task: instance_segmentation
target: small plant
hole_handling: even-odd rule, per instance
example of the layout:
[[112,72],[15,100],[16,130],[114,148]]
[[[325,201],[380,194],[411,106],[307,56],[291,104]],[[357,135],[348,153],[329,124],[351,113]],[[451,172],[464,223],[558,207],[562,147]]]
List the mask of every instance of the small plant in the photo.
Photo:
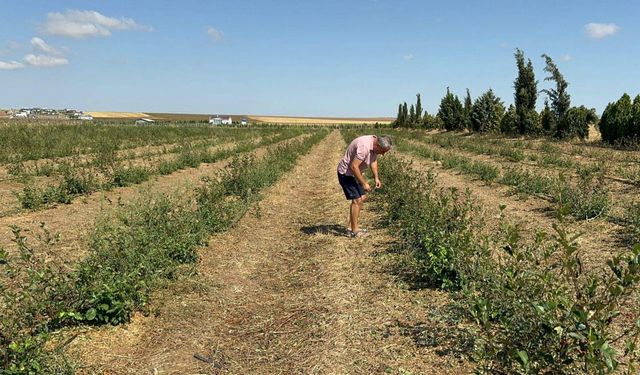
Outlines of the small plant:
[[123,187],[128,186],[134,184],[138,184],[148,180],[150,178],[151,172],[147,168],[141,167],[136,167],[132,165],[127,166],[129,167],[118,166],[113,172],[111,178],[113,185],[117,187]]

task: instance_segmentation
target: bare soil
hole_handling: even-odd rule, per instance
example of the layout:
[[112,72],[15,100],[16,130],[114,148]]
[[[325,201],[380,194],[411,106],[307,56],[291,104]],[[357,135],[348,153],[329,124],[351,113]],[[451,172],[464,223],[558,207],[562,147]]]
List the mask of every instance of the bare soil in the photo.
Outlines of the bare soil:
[[177,282],[154,296],[154,304],[148,316],[136,315],[131,323],[115,327],[85,328],[75,340],[68,346],[68,352],[83,363],[79,373],[87,374],[469,374],[474,370],[449,333],[463,330],[455,324],[435,316],[434,311],[449,305],[448,295],[434,290],[409,290],[389,272],[384,260],[392,239],[388,233],[375,227],[376,214],[366,209],[363,215],[364,225],[370,228],[370,236],[357,239],[348,238],[345,234],[349,202],[345,200],[335,176],[335,166],[346,145],[335,131],[299,161],[294,170],[265,192],[265,198],[228,232],[214,236],[208,247],[201,249],[197,275]]

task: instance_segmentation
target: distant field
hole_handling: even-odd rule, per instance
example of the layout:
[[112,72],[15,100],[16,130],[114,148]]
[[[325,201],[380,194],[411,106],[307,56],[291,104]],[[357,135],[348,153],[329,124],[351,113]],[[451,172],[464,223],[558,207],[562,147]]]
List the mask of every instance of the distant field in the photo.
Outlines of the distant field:
[[[357,124],[390,123],[395,119],[384,117],[374,118],[350,118],[328,117],[306,117],[284,116],[239,115],[220,115],[223,116],[231,116],[234,121],[239,122],[241,118],[246,117],[252,122],[263,123],[302,124],[326,124],[328,125],[346,123]],[[209,120],[210,114],[192,114],[170,113],[153,113],[149,112],[145,113],[125,112],[86,112],[97,119],[132,119],[145,117],[157,120],[178,121],[200,121],[205,122]]]
[[144,113],[126,112],[109,112],[91,111],[86,113],[91,115],[97,119],[132,119],[146,117],[150,116]]
[[390,123],[395,119],[389,118],[341,118],[319,117],[300,117],[278,116],[257,116],[249,115],[248,118],[253,121],[257,122],[270,123],[304,124],[340,124],[344,123],[359,124]]

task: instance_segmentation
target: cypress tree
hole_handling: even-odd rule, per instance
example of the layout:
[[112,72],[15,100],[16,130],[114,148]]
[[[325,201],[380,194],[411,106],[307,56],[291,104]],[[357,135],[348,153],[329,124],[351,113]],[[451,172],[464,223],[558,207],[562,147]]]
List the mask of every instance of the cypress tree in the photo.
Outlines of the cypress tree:
[[551,80],[556,82],[556,89],[547,89],[541,90],[548,95],[551,101],[551,107],[555,116],[556,123],[557,125],[555,135],[557,137],[562,137],[574,133],[574,129],[567,129],[567,123],[562,121],[571,104],[570,101],[570,96],[566,91],[568,84],[551,58],[545,54],[541,55],[545,59],[546,63],[544,70],[550,74],[550,76],[545,78],[545,81]]
[[403,126],[407,126],[408,124],[409,116],[408,112],[407,103],[405,102],[404,101],[402,110],[403,114]]
[[466,96],[464,102],[464,116],[465,128],[472,130],[472,123],[471,125],[472,120],[471,116],[472,112],[472,106],[473,108],[472,100],[471,98],[469,89],[467,87],[466,92]]
[[398,109],[397,117],[395,123],[394,121],[393,127],[396,128],[402,126],[402,104],[399,104]]
[[417,96],[417,97],[416,108],[415,106],[416,119],[416,123],[420,123],[422,122],[422,118],[423,110],[421,102],[421,97],[419,93],[415,95]]
[[414,105],[413,104],[410,106],[409,117],[409,125],[412,126],[415,124],[416,124],[416,114]]
[[612,131],[612,120],[614,116],[615,109],[616,103],[608,103],[608,104],[603,113],[598,124],[599,132],[600,130],[602,140],[606,142],[613,142]]
[[515,94],[514,95],[515,110],[517,115],[516,122],[517,129],[520,134],[533,133],[537,131],[538,125],[534,122],[537,116],[534,117],[531,113],[535,108],[537,97],[537,83],[530,58],[526,64],[524,54],[520,49],[516,49],[515,55],[518,71],[518,75],[514,83]]
[[613,140],[621,140],[625,138],[629,135],[630,126],[632,121],[632,102],[630,97],[626,92],[618,101],[616,104],[616,109],[614,113],[613,122]]
[[500,123],[500,132],[507,134],[514,134],[517,130],[517,113],[514,105],[510,105],[508,109],[502,119]]
[[630,136],[636,141],[640,140],[640,95],[637,95],[633,101],[632,110],[632,121],[631,132]]
[[548,103],[548,99],[545,98],[544,107],[540,114],[541,124],[544,132],[548,134],[552,134],[555,130],[556,125],[555,122],[555,117],[550,108]]

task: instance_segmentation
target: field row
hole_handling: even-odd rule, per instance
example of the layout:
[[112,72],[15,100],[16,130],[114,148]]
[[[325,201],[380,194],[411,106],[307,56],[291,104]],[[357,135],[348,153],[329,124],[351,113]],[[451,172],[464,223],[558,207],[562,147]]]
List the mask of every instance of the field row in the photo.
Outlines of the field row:
[[[5,252],[0,255],[5,270],[12,281],[0,294],[2,306],[8,307],[1,310],[0,357],[6,358],[3,369],[10,371],[18,369],[40,373],[69,373],[73,371],[59,351],[63,347],[56,344],[55,333],[58,328],[86,323],[97,324],[116,324],[128,321],[134,311],[146,309],[152,291],[181,276],[186,276],[191,273],[198,258],[198,248],[204,244],[212,232],[224,231],[244,214],[250,205],[260,198],[260,192],[293,167],[299,156],[306,153],[328,133],[319,131],[272,149],[261,159],[249,156],[235,158],[221,173],[210,176],[189,195],[148,194],[105,215],[91,232],[89,255],[68,271],[57,261],[47,261],[36,254],[24,235],[16,227],[14,234],[19,253],[13,256]],[[58,240],[46,230],[40,238],[43,246],[55,249]]]
[[[204,143],[197,147],[183,147],[174,155],[168,154],[160,156],[154,159],[130,160],[125,162],[107,161],[99,166],[89,167],[63,168],[61,176],[33,179],[27,181],[16,196],[19,207],[15,205],[5,205],[5,211],[1,214],[5,215],[15,212],[18,208],[29,209],[40,209],[58,203],[69,203],[76,197],[104,190],[136,184],[147,180],[154,176],[170,174],[180,169],[197,167],[200,163],[211,163],[228,157],[235,154],[282,141],[300,135],[301,131],[289,131],[262,138],[254,132],[247,133],[250,137],[234,143],[222,144],[215,142],[215,146]],[[12,189],[16,189],[16,183],[9,184]]]
[[[640,166],[637,159],[640,154],[629,151],[601,150],[598,157],[584,156],[585,152],[578,154],[575,150],[584,150],[591,146],[572,146],[568,148],[566,144],[548,141],[538,141],[534,144],[527,144],[535,141],[515,140],[504,138],[491,138],[487,136],[475,135],[464,136],[459,134],[439,133],[416,133],[414,137],[426,143],[439,146],[446,149],[455,149],[467,151],[477,155],[486,155],[506,161],[534,166],[564,170],[592,169],[603,173],[605,177],[616,181],[633,185],[640,185]],[[566,152],[573,152],[571,155]]]
[[606,179],[604,173],[597,168],[581,167],[574,172],[549,170],[511,162],[499,162],[455,149],[450,150],[428,144],[412,141],[404,141],[400,136],[398,149],[438,162],[444,169],[452,169],[480,179],[486,183],[497,183],[512,187],[514,193],[523,196],[533,195],[551,202],[556,209],[569,213],[577,219],[588,220],[601,217],[626,227],[625,235],[637,240],[640,233],[639,220],[640,209],[634,186],[630,186]]
[[[499,181],[503,172],[496,167],[460,154],[459,150],[446,151],[436,146],[416,141],[416,134],[401,136],[396,132],[396,153],[404,157],[384,156],[380,166],[384,184],[377,199],[384,211],[384,223],[399,239],[394,254],[396,264],[393,268],[401,277],[417,287],[432,286],[451,291],[454,307],[447,311],[447,319],[457,321],[447,336],[460,346],[453,349],[464,352],[477,363],[478,370],[491,373],[606,373],[615,369],[634,373],[640,354],[637,345],[640,334],[638,287],[640,280],[640,248],[618,242],[616,238],[599,235],[597,241],[586,229],[596,230],[607,224],[600,220],[576,221],[555,218],[546,208],[546,200],[535,199],[522,201],[505,190],[468,177],[483,177],[486,182]],[[462,176],[451,174],[447,167],[463,172]],[[575,186],[575,194],[589,194],[580,187]],[[345,141],[355,135],[346,133]]]

